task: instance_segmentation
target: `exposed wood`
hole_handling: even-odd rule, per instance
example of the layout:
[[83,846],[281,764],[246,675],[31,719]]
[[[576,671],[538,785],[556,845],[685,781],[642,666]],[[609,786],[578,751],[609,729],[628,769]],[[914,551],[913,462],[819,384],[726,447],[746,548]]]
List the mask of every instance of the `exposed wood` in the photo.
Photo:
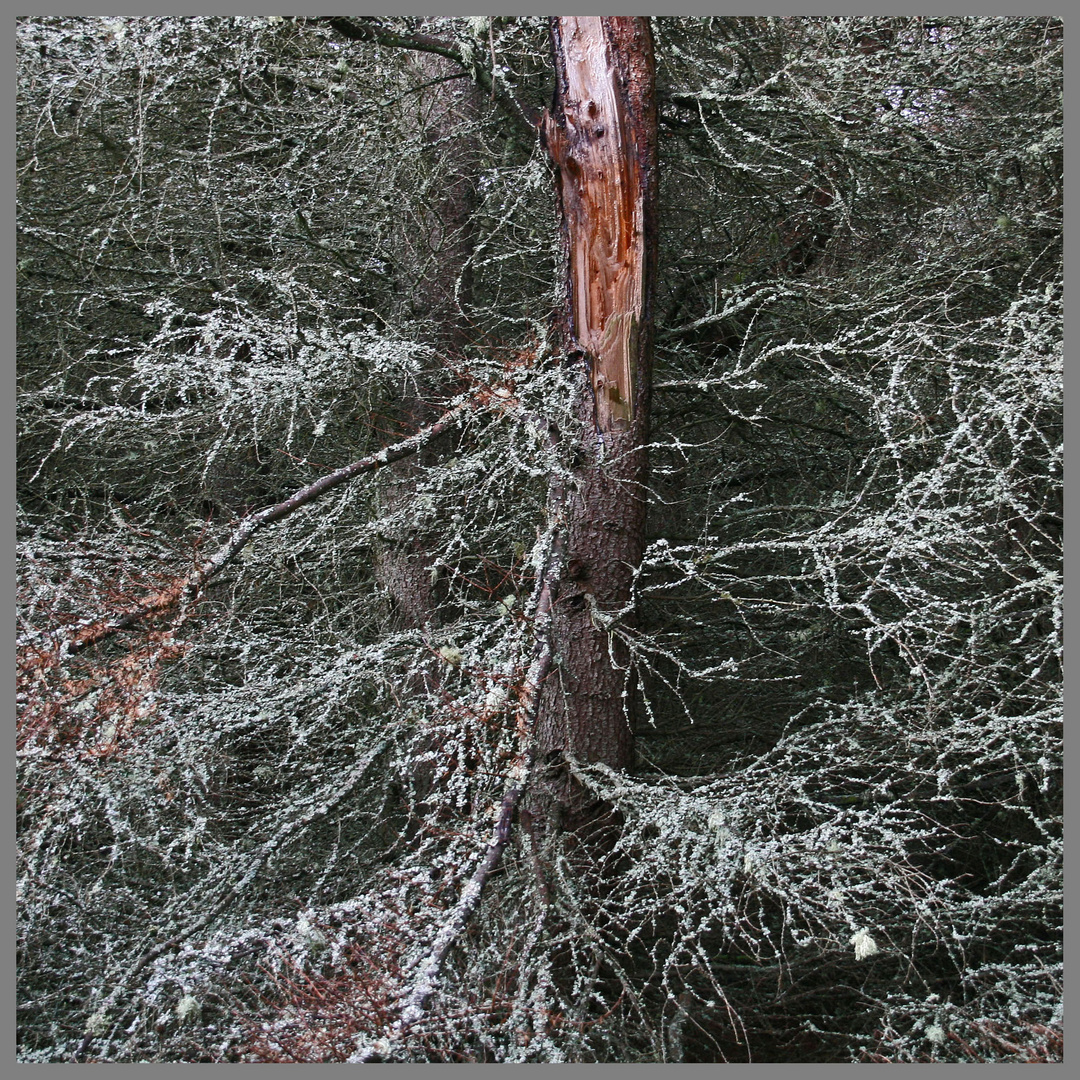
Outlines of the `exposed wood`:
[[560,106],[557,118],[545,112],[542,129],[548,149],[559,170],[560,200],[567,238],[570,326],[574,341],[589,363],[597,429],[602,433],[627,430],[635,418],[642,379],[639,331],[646,317],[645,288],[647,276],[646,211],[655,169],[651,152],[655,119],[651,90],[652,55],[647,20],[625,18],[567,17],[559,19],[555,34]]

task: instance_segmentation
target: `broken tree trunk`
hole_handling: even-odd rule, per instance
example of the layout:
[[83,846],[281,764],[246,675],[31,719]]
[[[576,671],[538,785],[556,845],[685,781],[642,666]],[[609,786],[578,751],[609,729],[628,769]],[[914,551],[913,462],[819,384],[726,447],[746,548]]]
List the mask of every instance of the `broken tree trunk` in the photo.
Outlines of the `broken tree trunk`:
[[538,759],[544,774],[536,776],[532,813],[574,830],[596,819],[600,807],[591,807],[561,762],[566,755],[623,770],[633,761],[633,682],[617,629],[630,626],[632,580],[644,548],[653,301],[656,260],[656,157],[655,68],[649,19],[633,17],[557,17],[551,27],[557,82],[554,109],[542,120],[542,133],[556,170],[566,262],[567,301],[563,327],[569,361],[582,364],[581,441],[576,453],[575,487],[567,493],[567,558],[552,619],[557,663],[546,683],[538,727]]

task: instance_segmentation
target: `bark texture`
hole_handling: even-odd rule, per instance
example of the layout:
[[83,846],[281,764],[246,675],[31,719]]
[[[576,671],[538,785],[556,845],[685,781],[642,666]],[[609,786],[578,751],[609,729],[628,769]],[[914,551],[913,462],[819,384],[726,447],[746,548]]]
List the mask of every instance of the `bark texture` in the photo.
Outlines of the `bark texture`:
[[655,66],[648,18],[558,17],[551,22],[557,84],[554,108],[542,120],[542,132],[556,169],[565,250],[567,291],[564,330],[570,362],[580,363],[587,390],[583,397],[575,486],[567,494],[567,557],[552,621],[557,661],[545,688],[538,728],[538,751],[543,774],[536,778],[534,813],[559,817],[564,828],[578,828],[595,819],[600,808],[588,806],[562,763],[566,755],[624,770],[633,762],[633,682],[616,628],[629,626],[632,577],[644,548],[653,301],[656,261],[656,159]]

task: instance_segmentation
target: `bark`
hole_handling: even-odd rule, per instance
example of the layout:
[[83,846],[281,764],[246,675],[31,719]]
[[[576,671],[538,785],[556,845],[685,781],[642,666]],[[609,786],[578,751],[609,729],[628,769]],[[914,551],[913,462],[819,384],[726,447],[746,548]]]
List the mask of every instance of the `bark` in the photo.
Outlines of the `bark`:
[[564,330],[569,361],[582,365],[581,440],[576,452],[575,488],[567,493],[567,559],[552,617],[557,664],[545,687],[538,725],[538,755],[545,772],[536,779],[531,811],[554,825],[577,829],[603,816],[601,807],[591,806],[561,763],[566,755],[623,769],[633,764],[633,688],[625,650],[614,630],[631,626],[631,585],[644,550],[653,303],[656,266],[656,203],[657,187],[655,69],[649,19],[630,17],[558,17],[551,22],[557,84],[553,113],[545,113],[541,131],[556,169],[566,260],[566,304]]

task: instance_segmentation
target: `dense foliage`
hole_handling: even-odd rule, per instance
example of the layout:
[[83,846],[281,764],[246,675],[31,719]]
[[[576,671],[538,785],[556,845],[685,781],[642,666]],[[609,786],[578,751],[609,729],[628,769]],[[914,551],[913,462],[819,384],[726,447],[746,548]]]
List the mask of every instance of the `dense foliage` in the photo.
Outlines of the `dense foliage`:
[[[595,614],[629,648],[628,693],[641,695],[636,770],[578,769],[580,780],[617,808],[618,835],[602,852],[534,836],[522,821],[418,1021],[402,1026],[399,1008],[475,867],[520,749],[512,708],[528,664],[548,486],[569,464],[537,416],[571,430],[580,383],[549,328],[560,287],[551,169],[525,126],[551,93],[544,19],[381,20],[382,40],[348,40],[326,21],[271,18],[32,18],[19,20],[19,1031],[21,1060],[336,1061],[1060,1060],[1061,1048],[1061,25],[1049,18],[658,18],[662,230],[648,552],[636,576],[637,619]],[[481,404],[409,473],[361,478],[260,532],[197,601],[79,653],[63,649],[66,626],[122,608],[184,576],[242,517],[409,433],[408,398],[435,410],[473,394]],[[424,549],[436,606],[422,627],[403,624],[376,569],[386,552]],[[448,48],[439,68],[388,39],[391,32]],[[468,219],[447,229],[449,191]]]

